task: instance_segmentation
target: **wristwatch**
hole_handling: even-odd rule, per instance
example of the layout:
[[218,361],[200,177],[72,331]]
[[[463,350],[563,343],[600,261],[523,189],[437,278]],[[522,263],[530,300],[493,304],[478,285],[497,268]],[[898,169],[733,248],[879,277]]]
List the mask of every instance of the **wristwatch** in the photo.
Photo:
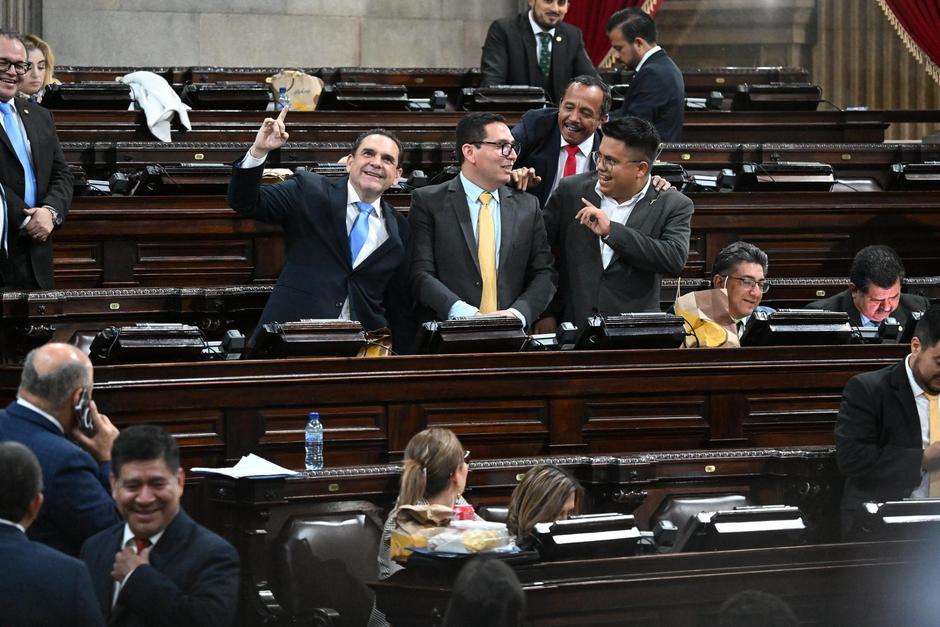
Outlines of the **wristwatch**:
[[61,226],[64,220],[63,219],[57,210],[50,206],[43,206],[50,212],[53,222],[55,228]]

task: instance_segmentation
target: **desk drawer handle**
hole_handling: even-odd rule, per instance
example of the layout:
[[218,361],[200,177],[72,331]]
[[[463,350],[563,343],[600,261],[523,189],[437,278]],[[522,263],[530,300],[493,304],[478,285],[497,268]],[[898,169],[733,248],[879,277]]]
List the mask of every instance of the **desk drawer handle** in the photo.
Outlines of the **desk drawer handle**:
[[704,468],[704,472],[707,473],[713,473],[717,471],[717,469],[715,465],[706,465]]
[[328,491],[331,492],[338,492],[341,486],[337,483],[332,483],[328,485]]
[[524,477],[525,477],[525,473],[520,473],[516,474],[515,478],[517,482],[521,482]]

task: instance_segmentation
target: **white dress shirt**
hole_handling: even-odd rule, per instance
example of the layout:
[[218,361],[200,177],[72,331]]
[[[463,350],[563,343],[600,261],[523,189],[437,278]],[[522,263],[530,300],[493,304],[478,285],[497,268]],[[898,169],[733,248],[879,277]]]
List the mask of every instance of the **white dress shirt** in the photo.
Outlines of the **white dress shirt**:
[[634,72],[639,72],[639,71],[647,59],[661,49],[660,45],[656,45],[651,48],[642,56],[640,61],[637,65]]
[[[905,368],[908,379],[913,395],[918,414],[922,437],[922,445],[925,449],[930,445],[931,439],[929,420],[929,399],[924,395],[924,390],[916,380],[910,365],[911,354],[905,358]],[[929,496],[930,472],[923,472],[921,484],[914,490],[910,496],[914,498],[924,498]]]
[[535,36],[536,44],[536,59],[539,59],[541,55],[541,50],[542,44],[538,34],[542,32],[545,32],[551,35],[549,42],[549,54],[551,54],[552,46],[552,41],[554,40],[555,28],[545,31],[534,21],[532,9],[528,13],[528,18],[533,32]]
[[[637,203],[644,197],[647,192],[651,182],[651,177],[647,176],[647,181],[641,191],[623,203],[619,203],[614,199],[606,196],[601,191],[599,181],[595,187],[595,191],[601,199],[601,204],[599,208],[605,213],[612,223],[615,222],[625,225]],[[603,266],[606,270],[612,260],[614,252],[612,248],[606,243],[602,239],[598,238]]]

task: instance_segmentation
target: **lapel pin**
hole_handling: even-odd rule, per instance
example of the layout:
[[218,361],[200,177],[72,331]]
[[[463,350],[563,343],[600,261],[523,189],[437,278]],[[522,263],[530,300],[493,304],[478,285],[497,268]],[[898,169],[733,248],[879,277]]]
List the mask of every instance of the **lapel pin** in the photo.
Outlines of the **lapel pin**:
[[25,108],[23,110],[23,114],[26,115],[28,115],[30,113],[29,109]]
[[560,43],[562,41],[562,37],[560,36],[556,36],[555,41]]

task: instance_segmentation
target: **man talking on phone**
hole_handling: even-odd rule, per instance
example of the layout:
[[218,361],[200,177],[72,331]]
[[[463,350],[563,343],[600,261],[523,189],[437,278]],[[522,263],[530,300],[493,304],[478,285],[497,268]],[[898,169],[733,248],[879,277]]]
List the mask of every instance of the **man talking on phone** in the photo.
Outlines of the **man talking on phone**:
[[44,503],[35,522],[28,529],[28,537],[76,557],[85,539],[121,520],[109,490],[111,447],[119,432],[106,415],[99,413],[91,396],[93,385],[93,367],[88,357],[75,347],[64,343],[50,343],[33,350],[26,356],[16,400],[0,412],[0,441],[9,440],[19,442],[30,448],[39,460],[44,478]]

